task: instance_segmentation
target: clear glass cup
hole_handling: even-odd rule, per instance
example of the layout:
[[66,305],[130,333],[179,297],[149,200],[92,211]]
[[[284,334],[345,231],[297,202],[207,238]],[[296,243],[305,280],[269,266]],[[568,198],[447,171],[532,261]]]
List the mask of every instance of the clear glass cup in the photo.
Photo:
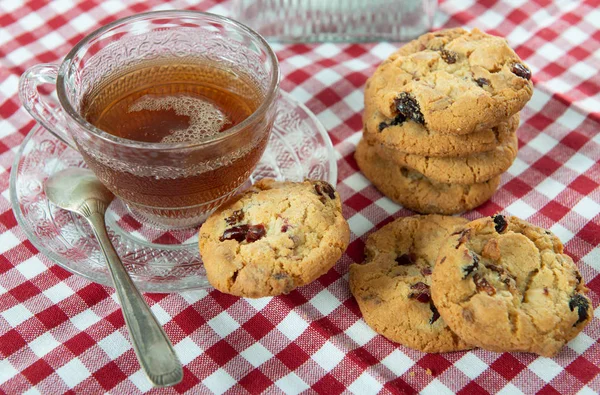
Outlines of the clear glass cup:
[[333,41],[354,42],[377,41],[404,41],[412,39],[430,30],[433,24],[433,20],[438,0],[272,0],[233,0],[232,16],[251,27],[269,40],[284,42],[314,42]]
[[[42,64],[34,66],[25,72],[20,80],[19,93],[23,105],[36,120],[63,141],[80,152],[86,163],[109,189],[127,204],[132,213],[143,221],[167,228],[181,228],[197,225],[245,183],[257,164],[266,146],[275,116],[280,76],[278,61],[271,48],[259,34],[234,20],[207,13],[192,11],[158,11],[139,14],[116,21],[89,34],[70,51],[61,64]],[[107,133],[88,122],[82,114],[82,104],[88,95],[102,88],[106,81],[122,77],[127,70],[133,70],[140,65],[161,65],[176,61],[184,65],[201,61],[253,82],[260,92],[260,102],[254,112],[240,123],[214,136],[206,136],[191,143],[155,143],[130,140]],[[47,88],[45,84],[55,84],[58,101]],[[135,85],[136,79],[124,83]],[[161,80],[160,73],[156,78],[158,84]]]

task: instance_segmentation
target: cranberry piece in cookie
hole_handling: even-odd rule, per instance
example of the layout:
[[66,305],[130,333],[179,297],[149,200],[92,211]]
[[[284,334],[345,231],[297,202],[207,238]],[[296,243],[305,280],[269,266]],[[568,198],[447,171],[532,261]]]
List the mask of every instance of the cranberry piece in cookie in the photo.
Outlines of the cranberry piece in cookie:
[[314,187],[317,194],[321,196],[325,196],[326,194],[331,200],[335,199],[335,189],[328,183],[324,181],[320,181],[316,182]]
[[399,265],[403,266],[408,265],[413,265],[415,260],[414,257],[409,254],[402,254],[395,259],[395,262]]
[[232,215],[226,218],[225,217],[225,222],[229,225],[233,225],[240,222],[244,219],[244,214],[243,210],[235,210],[232,214]]
[[467,278],[470,274],[477,270],[479,265],[479,260],[478,256],[473,254],[469,254],[472,258],[472,264],[465,266],[464,265],[462,269],[463,275],[463,279]]
[[577,310],[578,315],[578,319],[573,326],[577,326],[580,323],[588,320],[589,316],[588,314],[589,306],[589,299],[580,294],[575,294],[569,302],[569,307],[571,311]]
[[422,303],[427,303],[431,301],[431,296],[430,287],[426,284],[422,282],[417,283],[412,285],[411,284],[410,289],[414,291],[407,296],[411,299],[414,299]]
[[531,71],[521,63],[514,63],[512,66],[511,71],[516,75],[527,80],[531,80]]
[[481,87],[488,86],[490,85],[490,81],[488,79],[484,78],[478,78],[474,81]]
[[220,238],[220,241],[231,240],[235,240],[239,242],[244,241],[249,230],[249,226],[244,224],[245,225],[240,225],[229,228],[225,230],[223,234]]
[[506,229],[508,225],[503,215],[497,214],[492,217],[495,224],[495,228],[496,232],[501,233],[503,233]]
[[248,231],[245,238],[247,242],[251,243],[256,241],[260,239],[264,236],[265,236],[266,232],[265,228],[263,224],[259,224],[257,225],[253,225],[249,226]]
[[451,64],[452,64],[456,63],[457,59],[457,54],[451,51],[449,51],[445,49],[440,49],[440,54],[442,58],[446,63]]
[[410,94],[405,92],[401,92],[395,100],[395,104],[396,108],[400,114],[407,118],[412,120],[420,124],[424,124],[425,122],[418,103],[414,97]]

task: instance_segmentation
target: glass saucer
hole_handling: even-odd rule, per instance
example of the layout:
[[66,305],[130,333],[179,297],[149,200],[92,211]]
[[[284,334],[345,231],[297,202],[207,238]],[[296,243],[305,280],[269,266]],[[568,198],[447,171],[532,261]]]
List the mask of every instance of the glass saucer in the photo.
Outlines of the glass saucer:
[[[16,218],[21,228],[36,248],[63,268],[97,283],[112,286],[103,256],[88,224],[79,216],[58,208],[49,202],[43,190],[43,184],[49,176],[67,167],[86,167],[81,155],[61,142],[40,125],[36,125],[22,143],[12,168],[10,182],[10,197]],[[150,226],[134,216],[119,199],[114,199],[107,212],[106,220],[110,236],[118,253],[139,289],[146,292],[172,292],[209,287],[197,246],[197,228],[167,231]],[[265,177],[297,181],[307,178],[325,180],[335,185],[337,178],[337,168],[333,146],[327,132],[311,111],[287,94],[282,92],[276,120],[267,149],[250,179],[249,183]]]

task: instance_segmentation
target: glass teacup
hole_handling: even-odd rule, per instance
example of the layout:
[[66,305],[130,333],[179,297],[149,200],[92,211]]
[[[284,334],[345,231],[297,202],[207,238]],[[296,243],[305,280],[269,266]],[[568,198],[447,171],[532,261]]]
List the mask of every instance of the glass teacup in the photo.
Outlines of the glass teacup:
[[[195,11],[159,11],[135,15],[116,21],[93,32],[75,46],[60,65],[44,64],[33,66],[21,77],[19,93],[24,106],[37,121],[66,143],[79,151],[98,178],[142,220],[162,227],[177,228],[197,225],[244,184],[254,169],[266,147],[274,120],[279,89],[279,68],[276,56],[262,37],[242,24],[224,17]],[[38,88],[47,83],[56,84],[58,102],[49,95],[42,94]]]

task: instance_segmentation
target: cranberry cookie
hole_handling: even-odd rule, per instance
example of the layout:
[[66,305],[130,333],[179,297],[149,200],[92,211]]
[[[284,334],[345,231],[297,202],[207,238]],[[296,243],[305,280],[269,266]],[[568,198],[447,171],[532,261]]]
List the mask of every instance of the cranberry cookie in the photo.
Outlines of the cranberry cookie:
[[453,184],[472,184],[485,182],[505,172],[511,165],[517,156],[518,148],[518,137],[514,133],[504,144],[497,146],[493,150],[463,157],[432,157],[405,153],[378,143],[372,146],[377,154],[399,165],[415,170],[430,179],[439,182]]
[[515,217],[496,215],[471,222],[451,235],[441,247],[433,272],[431,289],[433,300],[441,315],[453,331],[468,343],[493,351],[522,351],[535,353],[548,357],[556,355],[564,344],[576,336],[591,319],[593,312],[591,301],[586,295],[587,290],[572,259],[563,253],[563,246],[559,239],[549,231],[532,225]]
[[364,264],[351,264],[350,269],[349,280],[351,292],[356,299],[365,320],[370,327],[390,340],[424,352],[448,352],[472,348],[447,327],[431,300],[431,273],[440,245],[446,237],[467,223],[467,219],[435,215],[400,218],[371,234],[367,240],[365,249],[366,259]]
[[462,157],[493,150],[498,146],[504,144],[515,136],[519,123],[519,115],[515,114],[506,121],[502,122],[490,129],[463,135],[432,132],[417,122],[408,122],[396,123],[394,120],[390,121],[377,110],[371,103],[367,102],[363,115],[363,136],[371,144],[380,143],[388,147],[411,154],[435,157]]
[[278,182],[271,179],[262,179],[235,200],[218,209],[201,227],[199,237],[199,246],[209,282],[217,289],[225,293],[251,298],[277,295],[289,292],[295,288],[309,283],[328,271],[340,258],[348,245],[350,232],[349,227],[343,216],[340,197],[331,185],[324,181]]
[[363,173],[380,191],[391,199],[409,209],[423,214],[453,214],[463,212],[474,208],[484,203],[493,195],[500,183],[500,176],[496,176],[485,182],[472,184],[457,184],[443,183],[427,178],[422,174],[382,157],[365,141],[361,140],[356,149],[355,158],[359,167]]
[[520,111],[531,97],[533,90],[530,70],[502,38],[486,34],[476,29],[469,31],[459,28],[426,34],[401,48],[381,64],[367,83],[365,93],[365,102],[369,102],[386,118],[385,123],[399,125],[410,121],[422,125],[430,131],[441,133],[468,134],[491,129]]

